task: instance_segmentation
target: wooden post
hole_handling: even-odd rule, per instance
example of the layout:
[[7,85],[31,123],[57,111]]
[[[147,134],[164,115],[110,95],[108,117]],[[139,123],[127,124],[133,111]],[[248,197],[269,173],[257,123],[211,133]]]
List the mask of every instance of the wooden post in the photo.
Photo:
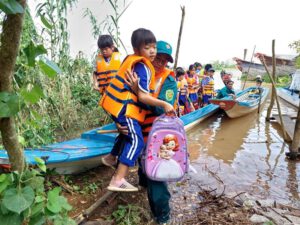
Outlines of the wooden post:
[[255,44],[253,51],[251,59],[251,62],[248,68],[248,70],[245,80],[245,82],[244,82],[242,90],[244,90],[246,82],[247,81],[250,69],[251,66],[253,61],[253,57],[255,52],[256,45]]
[[247,49],[244,49],[244,56],[243,60],[246,60],[247,53]]
[[287,140],[287,136],[284,125],[282,117],[281,110],[277,94],[275,86],[276,85],[274,80],[272,76],[271,76],[266,64],[264,57],[263,55],[262,57],[262,61],[266,71],[271,81],[274,88],[274,92],[275,98],[277,105],[280,121],[282,129],[283,135],[284,140]]
[[[300,101],[299,103],[298,111],[297,115],[295,127],[293,139],[292,144],[290,149],[290,153],[289,155],[290,159],[296,159],[296,158],[300,153],[299,154],[300,137]],[[300,99],[300,96],[299,97]]]
[[176,53],[175,57],[174,70],[177,67],[178,59],[179,52],[181,39],[182,32],[183,28],[185,13],[185,6],[181,6],[182,14],[181,22],[180,27],[178,38],[177,45]]
[[259,100],[258,109],[257,113],[259,114],[260,112],[261,102],[261,98],[262,90],[263,89],[259,88]]
[[[275,40],[272,40],[272,75],[274,82],[276,79],[276,67],[275,50]],[[270,104],[267,111],[266,121],[270,121],[270,117],[272,109],[274,105],[275,95],[275,86],[272,85],[272,90]]]

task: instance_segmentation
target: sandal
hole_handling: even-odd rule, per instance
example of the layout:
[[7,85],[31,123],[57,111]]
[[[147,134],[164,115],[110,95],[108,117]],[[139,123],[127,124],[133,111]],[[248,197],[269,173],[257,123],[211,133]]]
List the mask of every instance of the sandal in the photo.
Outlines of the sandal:
[[123,192],[133,192],[138,191],[138,188],[134,186],[129,183],[123,178],[119,181],[115,181],[113,177],[108,187],[106,188],[110,191]]

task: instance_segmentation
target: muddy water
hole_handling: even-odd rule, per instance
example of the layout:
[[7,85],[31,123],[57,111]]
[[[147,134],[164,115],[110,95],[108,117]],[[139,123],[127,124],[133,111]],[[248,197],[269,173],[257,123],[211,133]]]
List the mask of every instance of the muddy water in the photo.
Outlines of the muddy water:
[[[237,193],[245,191],[259,198],[266,199],[274,199],[284,203],[295,204],[299,206],[300,194],[300,162],[291,162],[286,159],[285,152],[288,152],[288,146],[284,143],[280,132],[280,128],[275,124],[265,122],[266,113],[269,103],[269,99],[260,114],[252,113],[246,116],[234,119],[228,118],[224,113],[220,113],[211,117],[205,121],[199,126],[188,133],[190,157],[192,164],[198,172],[197,174],[191,174],[191,179],[198,184],[212,188],[217,188],[222,192],[225,186],[225,192],[229,193],[233,192]],[[238,80],[239,74],[233,70],[236,90],[242,83]],[[290,106],[284,105],[283,110],[286,113],[295,113],[295,109],[291,108]],[[218,82],[219,75],[217,73],[215,81]]]

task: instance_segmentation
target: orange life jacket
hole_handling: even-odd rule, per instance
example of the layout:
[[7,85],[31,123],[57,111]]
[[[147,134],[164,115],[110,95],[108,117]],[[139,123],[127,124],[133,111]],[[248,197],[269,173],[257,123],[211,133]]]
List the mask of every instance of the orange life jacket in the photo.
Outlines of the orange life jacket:
[[116,52],[114,52],[111,57],[110,62],[106,62],[103,56],[100,53],[96,58],[96,69],[95,73],[98,83],[99,91],[102,95],[109,84],[111,79],[115,76],[117,72],[120,67],[121,63],[120,58],[120,53]]
[[186,79],[187,81],[188,86],[189,94],[196,93],[197,91],[197,90],[193,88],[196,83],[196,82],[195,78],[191,77],[189,77]]
[[145,64],[150,70],[151,74],[150,82],[149,86],[150,94],[153,94],[155,87],[155,77],[154,75],[155,71],[150,61],[143,57],[135,55],[129,55],[124,61],[121,66],[116,75],[111,81],[104,94],[100,101],[99,105],[102,106],[105,111],[116,117],[118,117],[123,107],[126,107],[125,116],[131,118],[135,119],[140,122],[143,122],[145,118],[146,112],[141,106],[138,102],[138,98],[125,83],[125,71],[129,70],[131,71],[136,63],[141,62]]
[[178,81],[177,84],[178,91],[180,96],[183,96],[187,94],[188,86],[186,79],[185,78],[181,81]]
[[208,84],[207,85],[203,85],[203,94],[208,95],[214,95],[214,79],[210,78],[210,80]]
[[[158,98],[159,95],[162,87],[165,81],[169,75],[170,75],[175,78],[175,76],[174,72],[166,68],[159,74],[155,74],[155,76],[156,80],[159,78],[158,81],[156,81],[156,85],[155,91],[153,95],[153,97]],[[149,111],[147,111],[147,113],[145,117],[145,121],[142,124],[142,129],[144,140],[144,142],[146,142],[148,138],[148,135],[152,127],[152,125],[154,121],[157,117],[153,112]],[[176,100],[174,103],[174,109],[176,106]],[[176,93],[173,94],[176,95]]]

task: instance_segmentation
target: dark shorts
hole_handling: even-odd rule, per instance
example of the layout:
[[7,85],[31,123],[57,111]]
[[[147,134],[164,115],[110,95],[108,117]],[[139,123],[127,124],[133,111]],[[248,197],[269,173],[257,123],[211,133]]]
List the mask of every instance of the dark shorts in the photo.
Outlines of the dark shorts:
[[193,93],[189,94],[189,97],[190,99],[193,103],[198,101],[198,94],[196,93]]
[[[130,167],[135,166],[135,163],[138,157],[141,153],[143,148],[144,148],[144,143],[141,126],[137,120],[130,118],[125,116],[122,109],[122,111],[118,117],[118,118],[112,116],[112,118],[115,122],[128,127],[128,135],[121,135],[121,134],[117,137],[113,148],[111,153],[112,155],[116,155],[118,151],[116,150],[119,149],[120,155],[119,153],[119,158],[118,160],[122,163]],[[122,149],[119,148],[122,147]]]
[[202,100],[203,104],[209,104],[209,101],[212,97],[212,95],[208,95],[204,94],[202,97]]

